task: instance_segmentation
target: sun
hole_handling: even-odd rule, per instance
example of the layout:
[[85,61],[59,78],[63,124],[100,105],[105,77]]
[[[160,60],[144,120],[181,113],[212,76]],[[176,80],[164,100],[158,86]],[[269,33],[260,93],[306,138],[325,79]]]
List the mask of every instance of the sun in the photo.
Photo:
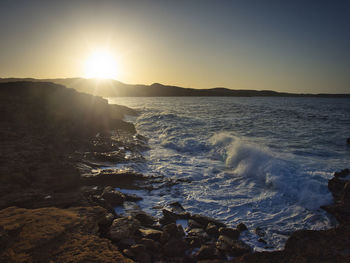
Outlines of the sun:
[[118,65],[116,60],[114,56],[110,53],[106,51],[97,51],[93,53],[86,59],[85,64],[85,77],[88,78],[110,79],[114,79],[117,78],[118,72]]

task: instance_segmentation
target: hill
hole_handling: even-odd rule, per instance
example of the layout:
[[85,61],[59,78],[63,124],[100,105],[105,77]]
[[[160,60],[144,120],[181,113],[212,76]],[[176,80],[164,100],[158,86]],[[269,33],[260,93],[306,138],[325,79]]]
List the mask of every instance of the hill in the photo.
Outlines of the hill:
[[100,96],[109,97],[117,96],[120,97],[141,97],[176,96],[222,96],[245,97],[324,97],[335,97],[342,98],[346,97],[350,98],[350,94],[302,94],[279,92],[268,90],[237,90],[220,87],[208,89],[198,89],[178,87],[178,86],[165,85],[158,83],[154,83],[150,85],[136,84],[128,84],[113,80],[101,80],[78,78],[37,79],[26,78],[0,78],[0,82],[30,81],[35,82],[51,82],[63,85],[69,88],[72,88],[78,91]]

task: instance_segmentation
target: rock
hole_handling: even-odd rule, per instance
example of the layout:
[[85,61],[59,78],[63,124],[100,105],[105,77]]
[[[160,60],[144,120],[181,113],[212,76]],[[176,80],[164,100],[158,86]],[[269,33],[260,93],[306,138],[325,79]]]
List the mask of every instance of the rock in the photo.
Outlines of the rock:
[[244,223],[239,223],[236,228],[237,228],[238,231],[241,232],[248,230],[248,229]]
[[202,245],[199,250],[195,255],[198,260],[208,260],[217,259],[219,258],[219,254],[217,250],[214,245]]
[[185,255],[185,251],[189,248],[189,246],[183,239],[171,238],[163,247],[162,249],[163,253],[166,257],[182,257],[182,259]]
[[106,186],[108,187],[105,187],[103,192],[100,196],[113,206],[118,206],[122,205],[125,199],[125,195],[122,193],[116,190],[112,187],[110,186]]
[[235,241],[232,247],[232,252],[233,256],[239,256],[243,254],[250,253],[252,251],[251,247],[244,243],[243,241],[239,240],[235,240]]
[[174,222],[163,227],[163,233],[161,237],[161,242],[164,243],[171,239],[181,239],[183,238],[184,234],[183,230],[179,230],[179,228]]
[[332,194],[335,199],[337,200],[341,199],[341,195],[342,197],[344,186],[345,188],[346,181],[341,179],[342,176],[338,175],[337,177],[333,177],[332,179],[328,181],[328,187]]
[[99,228],[98,230],[99,219],[106,214],[106,211],[100,207],[80,207],[65,209],[54,208],[26,209],[14,207],[10,207],[0,211],[0,229],[1,236],[0,240],[5,240],[6,246],[0,252],[0,262],[54,262],[58,263],[69,262],[133,262],[126,258],[119,252],[117,247],[112,244],[110,240],[99,237]]
[[334,174],[334,177],[339,178],[343,178],[349,175],[350,175],[350,169],[348,168],[344,169],[339,172],[335,172]]
[[84,185],[90,185],[95,186],[95,185],[116,187],[126,189],[143,189],[146,179],[143,175],[137,173],[121,171],[113,169],[105,169],[97,173],[83,174],[80,181]]
[[147,253],[146,248],[143,244],[135,244],[137,245],[132,245],[129,249],[125,249],[123,250],[124,254],[140,263],[150,263],[151,261],[151,256]]
[[201,224],[200,224],[196,221],[192,219],[189,219],[188,222],[188,227],[189,229],[198,228],[203,228],[205,227]]
[[238,256],[243,254],[248,253],[252,250],[251,249],[248,245],[243,242],[239,240],[234,240],[226,236],[222,235],[220,235],[216,243],[216,248],[226,253],[230,254],[234,256]]
[[151,226],[155,224],[157,220],[152,216],[143,211],[139,211],[135,213],[132,213],[133,217],[138,220],[141,224],[143,226]]
[[109,236],[113,241],[117,241],[117,242],[123,239],[133,238],[137,232],[140,227],[140,222],[130,216],[128,217],[124,217],[115,219],[112,224],[109,231]]
[[240,232],[236,229],[225,227],[220,227],[218,231],[220,235],[223,235],[235,240],[237,240],[239,238]]
[[161,231],[149,228],[141,228],[139,230],[144,238],[149,239],[151,239],[155,241],[160,241],[162,234],[163,236],[163,231]]
[[265,239],[260,238],[259,237],[258,242],[260,242],[266,244],[268,243],[264,240]]
[[350,138],[347,138],[346,142],[349,146],[350,144]]
[[219,227],[225,227],[227,226],[223,223],[215,219],[209,217],[196,214],[195,214],[190,217],[194,220],[205,227],[210,223],[212,223]]
[[186,212],[185,210],[179,202],[174,202],[169,204],[170,207],[172,212],[178,214],[182,214]]
[[188,233],[189,237],[190,236],[196,237],[202,240],[209,240],[209,236],[208,235],[203,229],[199,228],[193,228],[195,229],[191,229]]
[[142,238],[139,242],[139,243],[144,245],[146,248],[148,250],[152,252],[158,252],[160,250],[160,246],[161,246],[159,242],[152,240],[154,239]]
[[258,226],[255,230],[255,233],[260,237],[261,237],[265,236],[265,233],[263,229],[259,227]]
[[207,226],[207,228],[205,230],[208,234],[209,235],[215,238],[217,238],[219,235],[219,230],[217,226],[215,224],[209,223]]
[[190,245],[191,248],[197,248],[202,247],[200,246],[206,242],[206,240],[204,240],[196,236],[186,236],[185,238],[186,242]]
[[162,211],[163,215],[163,217],[171,221],[175,221],[179,219],[188,219],[190,215],[189,213],[185,212],[180,213],[176,213],[167,209],[163,209]]

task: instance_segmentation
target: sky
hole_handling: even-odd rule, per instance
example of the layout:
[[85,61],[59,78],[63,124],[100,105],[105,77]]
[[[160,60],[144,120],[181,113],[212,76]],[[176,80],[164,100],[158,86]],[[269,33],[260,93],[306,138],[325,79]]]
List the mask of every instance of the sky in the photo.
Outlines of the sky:
[[83,77],[87,58],[100,49],[111,53],[118,64],[115,79],[129,84],[151,84],[155,82],[193,88],[203,88],[224,87],[234,89],[243,89],[272,90],[284,92],[311,93],[350,93],[350,1],[296,0],[292,1],[274,0],[235,0],[186,0],[153,1],[147,0],[107,1],[103,0],[35,1],[0,0],[0,77],[68,78],[73,77]]

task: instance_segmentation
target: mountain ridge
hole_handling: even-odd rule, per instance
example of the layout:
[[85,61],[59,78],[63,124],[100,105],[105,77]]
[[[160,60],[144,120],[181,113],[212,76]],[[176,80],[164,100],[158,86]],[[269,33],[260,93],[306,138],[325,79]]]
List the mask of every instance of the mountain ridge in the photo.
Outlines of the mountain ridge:
[[102,80],[78,78],[64,78],[46,79],[24,78],[0,78],[0,82],[13,82],[20,81],[43,82],[50,82],[63,85],[69,88],[72,88],[78,91],[100,96],[109,97],[117,96],[118,97],[145,97],[180,96],[221,96],[244,97],[321,97],[344,98],[350,98],[350,93],[344,94],[332,94],[320,93],[316,94],[306,93],[297,93],[279,92],[271,90],[232,89],[230,89],[223,87],[216,87],[208,89],[201,89],[187,88],[171,85],[166,85],[159,83],[154,83],[150,85],[140,84],[128,84],[115,80]]

